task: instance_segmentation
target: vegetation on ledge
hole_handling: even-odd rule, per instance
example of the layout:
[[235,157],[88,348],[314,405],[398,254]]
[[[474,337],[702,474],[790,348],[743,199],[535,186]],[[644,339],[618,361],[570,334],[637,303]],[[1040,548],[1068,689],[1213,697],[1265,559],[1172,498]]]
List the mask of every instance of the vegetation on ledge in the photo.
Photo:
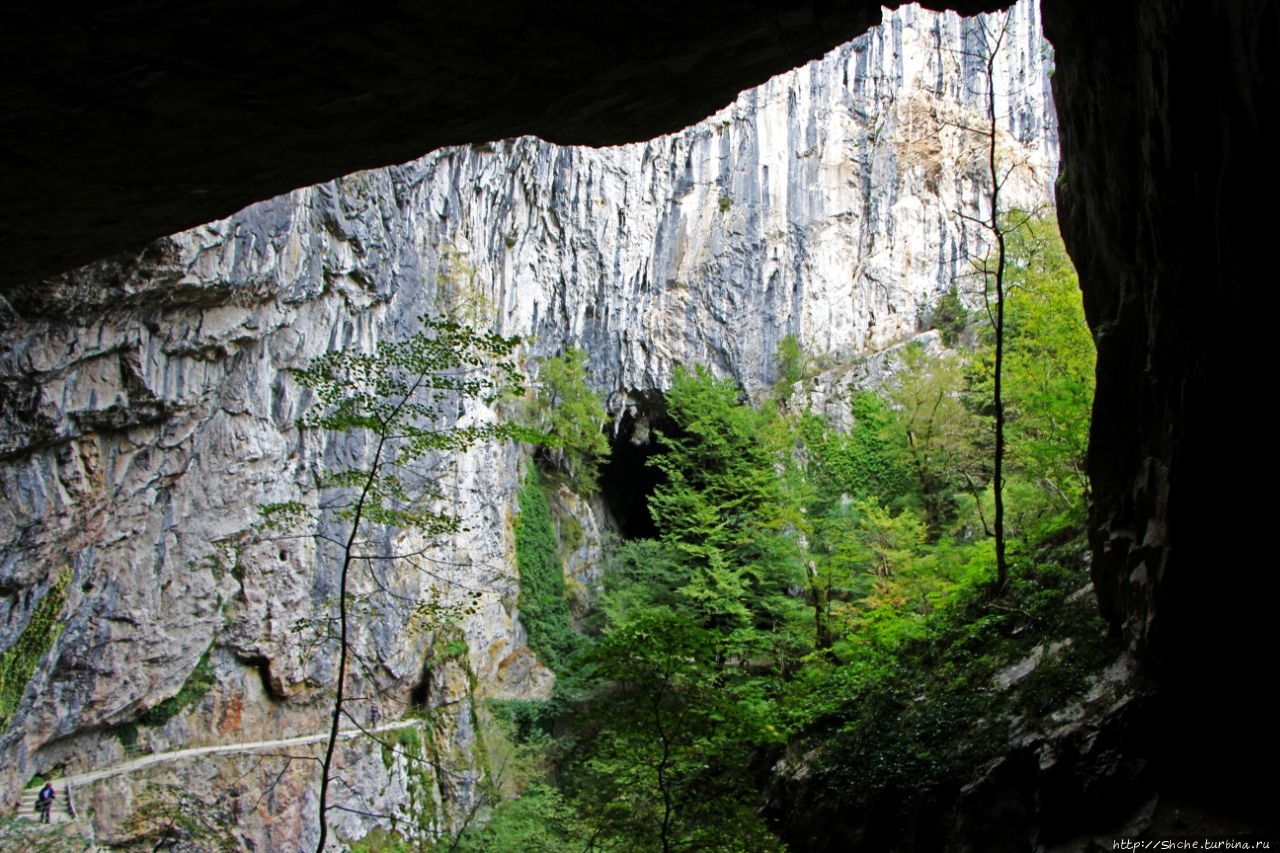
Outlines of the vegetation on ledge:
[[530,467],[518,496],[520,513],[515,522],[515,545],[520,584],[520,620],[527,632],[529,644],[542,663],[559,671],[578,640],[573,628],[563,570],[545,489],[548,485],[536,467]]
[[0,731],[6,730],[11,722],[28,684],[42,658],[52,647],[65,625],[58,617],[66,600],[66,591],[71,579],[71,570],[60,573],[34,611],[18,640],[0,656]]

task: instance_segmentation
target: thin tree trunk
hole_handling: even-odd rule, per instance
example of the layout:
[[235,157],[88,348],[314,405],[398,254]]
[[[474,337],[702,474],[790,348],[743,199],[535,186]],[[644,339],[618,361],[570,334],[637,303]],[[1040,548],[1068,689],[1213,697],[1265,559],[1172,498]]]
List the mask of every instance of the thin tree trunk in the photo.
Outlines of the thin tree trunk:
[[834,638],[830,628],[830,592],[829,585],[824,585],[822,579],[814,561],[810,560],[807,564],[806,568],[809,579],[815,622],[815,649],[819,651],[826,651],[832,648],[834,642]]
[[993,526],[995,538],[997,569],[996,590],[1003,590],[1008,583],[1008,570],[1004,521],[1003,466],[1005,451],[1005,412],[1002,393],[1002,380],[1004,348],[1004,327],[1006,247],[1006,236],[1000,221],[1000,199],[1001,181],[997,166],[997,142],[998,132],[995,93],[995,60],[1007,30],[1007,14],[986,57],[988,128],[988,166],[991,183],[991,203],[989,227],[996,240],[996,263],[994,273],[995,302],[993,322],[995,338],[993,395],[994,425],[994,449],[993,472],[994,509]]
[[340,724],[345,693],[345,682],[348,659],[348,619],[347,592],[350,569],[354,559],[354,550],[366,500],[379,473],[381,457],[387,440],[385,433],[380,436],[374,459],[354,511],[349,535],[345,547],[340,575],[339,604],[339,661],[336,690],[329,735],[323,760],[318,802],[319,832],[316,853],[324,853],[327,841],[327,797],[333,760],[340,731]]

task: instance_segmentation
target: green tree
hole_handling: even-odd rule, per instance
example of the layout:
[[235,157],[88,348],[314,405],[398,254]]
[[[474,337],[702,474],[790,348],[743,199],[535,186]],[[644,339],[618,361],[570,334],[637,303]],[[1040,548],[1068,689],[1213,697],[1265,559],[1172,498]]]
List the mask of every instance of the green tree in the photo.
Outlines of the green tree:
[[830,649],[838,638],[832,615],[837,603],[865,591],[861,576],[863,567],[851,548],[856,528],[849,508],[854,500],[875,496],[894,505],[911,500],[914,492],[906,445],[894,428],[896,416],[880,396],[869,392],[857,393],[851,404],[855,422],[852,432],[837,431],[822,418],[809,412],[799,418],[797,430],[800,448],[798,455],[802,483],[791,489],[803,499],[805,523],[795,525],[807,543],[807,597],[814,614],[815,648]]
[[980,121],[959,127],[977,137],[983,163],[980,175],[974,175],[982,183],[986,209],[977,216],[961,213],[961,217],[984,230],[990,241],[990,250],[977,262],[977,271],[982,281],[983,306],[989,322],[993,341],[991,399],[990,409],[993,426],[992,464],[990,481],[994,507],[992,523],[996,557],[996,590],[1003,590],[1009,582],[1005,517],[1006,407],[1004,379],[1006,304],[1011,282],[1007,280],[1009,260],[1008,243],[1011,233],[1021,227],[1021,219],[1008,217],[1004,191],[1018,164],[1006,162],[999,149],[1001,116],[997,111],[996,64],[1008,33],[1009,15],[1005,12],[976,17],[980,42],[966,52],[966,59],[979,64],[984,112]]
[[775,357],[773,393],[775,400],[779,406],[785,406],[795,384],[805,377],[807,359],[796,334],[787,334],[779,341]]
[[1009,452],[1018,473],[1033,485],[1038,498],[1018,511],[1030,523],[1034,516],[1054,528],[1083,522],[1088,485],[1085,460],[1094,384],[1096,352],[1085,318],[1077,278],[1063,246],[1054,218],[1027,218],[1024,226],[1010,234],[1010,278],[1013,288],[1009,302],[1006,367],[1010,411],[1009,428]]
[[758,410],[741,401],[733,382],[715,379],[704,367],[691,372],[677,370],[667,395],[668,413],[678,428],[657,438],[663,451],[651,461],[665,476],[650,498],[649,507],[663,542],[680,554],[689,574],[680,591],[700,608],[705,623],[749,643],[762,639],[756,629],[777,627],[793,613],[796,601],[786,591],[803,583],[802,557],[791,529],[789,498],[779,474],[784,465],[789,433],[774,412]]
[[767,737],[767,722],[751,682],[723,679],[724,638],[685,613],[649,608],[622,624],[610,626],[585,654],[584,663],[590,676],[589,687],[574,711],[582,742],[569,770],[579,806],[605,841],[603,849],[647,850],[773,850],[779,846],[755,813],[756,788],[747,768],[750,749]]
[[733,383],[701,369],[677,371],[666,398],[673,427],[658,437],[663,452],[652,460],[665,477],[649,501],[660,539],[624,545],[606,573],[600,635],[576,660],[571,714],[578,744],[562,771],[583,813],[599,828],[603,849],[672,850],[770,850],[778,845],[757,816],[756,784],[748,771],[752,751],[772,739],[770,686],[777,674],[811,647],[792,628],[802,622],[803,604],[793,590],[803,588],[801,503],[789,487],[789,431],[773,405],[759,411],[743,401]]
[[845,607],[847,602],[864,594],[869,585],[866,581],[866,553],[859,538],[855,519],[851,510],[853,499],[846,495],[816,519],[812,527],[809,559],[806,566],[808,576],[807,595],[814,617],[814,648],[826,652],[835,645],[845,627],[838,615]]
[[990,454],[984,440],[981,420],[968,405],[969,383],[966,359],[958,355],[935,357],[927,355],[921,347],[913,346],[905,350],[899,372],[895,376],[888,392],[896,417],[888,429],[896,433],[907,451],[917,490],[931,535],[936,537],[956,519],[956,497],[958,493],[971,495],[985,532],[990,532],[983,516],[981,495],[990,477]]
[[800,418],[799,435],[809,460],[808,476],[813,487],[811,513],[822,516],[845,496],[856,497],[875,496],[890,503],[912,500],[916,491],[910,448],[898,426],[898,415],[879,394],[864,391],[854,395],[851,407],[854,423],[853,431],[839,432],[818,415],[806,414]]
[[[388,553],[379,532],[390,528],[413,530],[428,539],[460,530],[461,519],[436,507],[442,493],[428,463],[443,454],[461,451],[481,441],[528,434],[504,423],[460,423],[464,408],[477,402],[494,403],[500,395],[518,390],[520,378],[512,357],[520,339],[479,332],[453,321],[423,317],[421,330],[403,341],[380,343],[373,352],[342,350],[328,353],[297,374],[298,381],[312,392],[314,402],[299,426],[328,436],[347,435],[345,460],[323,472],[321,518],[300,502],[276,504],[262,508],[270,528],[293,528],[309,522],[315,530],[344,532],[315,534],[339,566],[338,591],[335,601],[336,679],[330,730],[321,766],[317,813],[319,825],[318,853],[326,848],[335,750],[342,722],[350,656],[351,582],[355,568],[407,556]],[[425,608],[439,618],[437,602],[427,602]]]
[[523,789],[518,796],[497,805],[485,824],[465,829],[448,849],[460,853],[560,853],[564,851],[589,849],[583,842],[592,836],[591,828],[578,814],[558,789],[544,782],[533,782]]
[[596,490],[600,460],[606,458],[610,451],[608,440],[603,430],[608,418],[603,399],[587,385],[586,354],[583,350],[570,348],[562,356],[541,360],[538,371],[537,392],[531,408],[532,426],[543,434],[539,456],[552,468],[566,472],[578,493],[588,494]]
[[605,575],[606,594],[597,603],[594,614],[600,622],[592,626],[596,634],[604,626],[627,624],[654,607],[696,621],[701,617],[694,601],[680,591],[687,581],[688,569],[681,553],[672,545],[656,539],[638,539],[621,544],[608,560]]
[[958,287],[954,285],[939,298],[933,309],[932,324],[940,333],[944,345],[951,347],[960,342],[969,324],[969,312],[960,295]]
[[994,253],[983,261],[985,307],[994,337],[992,410],[994,427],[992,482],[994,501],[993,531],[995,539],[997,572],[996,587],[1001,590],[1008,584],[1008,565],[1006,541],[1004,495],[1005,431],[1006,414],[1003,389],[1004,367],[1007,248],[1008,231],[1001,209],[1001,192],[1009,174],[998,160],[998,116],[996,112],[995,71],[996,58],[1008,29],[1008,15],[1006,11],[998,26],[989,27],[985,18],[980,18],[984,50],[982,54],[986,83],[987,124],[978,132],[985,140],[987,152],[987,176],[989,180],[989,217],[980,221],[990,234],[995,244]]

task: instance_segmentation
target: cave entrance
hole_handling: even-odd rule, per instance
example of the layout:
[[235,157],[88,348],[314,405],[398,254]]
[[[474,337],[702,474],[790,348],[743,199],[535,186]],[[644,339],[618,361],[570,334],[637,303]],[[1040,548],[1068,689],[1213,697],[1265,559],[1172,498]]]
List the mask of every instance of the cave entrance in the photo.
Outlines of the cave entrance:
[[661,452],[656,437],[658,431],[671,436],[677,428],[667,413],[664,395],[658,390],[631,394],[631,402],[617,421],[610,437],[611,451],[608,461],[600,469],[600,484],[601,496],[621,536],[627,540],[657,537],[658,531],[649,510],[648,499],[662,479],[661,472],[648,463],[651,458]]

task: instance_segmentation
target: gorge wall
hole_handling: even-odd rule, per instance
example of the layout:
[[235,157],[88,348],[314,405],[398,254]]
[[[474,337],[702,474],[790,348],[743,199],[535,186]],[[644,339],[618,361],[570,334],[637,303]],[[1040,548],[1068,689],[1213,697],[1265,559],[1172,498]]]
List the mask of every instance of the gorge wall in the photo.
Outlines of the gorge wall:
[[[755,392],[769,384],[777,341],[795,333],[809,351],[849,359],[908,339],[927,327],[931,304],[985,252],[982,232],[961,216],[981,214],[986,193],[976,141],[963,127],[979,122],[987,83],[974,56],[977,23],[906,7],[886,16],[885,26],[815,62],[767,83],[684,132],[616,149],[568,149],[526,137],[443,150],[411,163],[300,190],[52,280],[27,294],[0,334],[0,549],[0,648],[18,648],[45,602],[59,602],[60,623],[19,694],[3,743],[2,777],[11,792],[35,773],[109,766],[131,753],[315,734],[328,720],[335,648],[322,624],[337,589],[335,556],[310,538],[273,540],[259,533],[259,506],[295,498],[316,505],[318,472],[333,459],[360,457],[361,443],[295,426],[310,400],[291,373],[324,352],[404,337],[424,313],[450,312],[478,326],[529,337],[528,361],[575,345],[589,352],[591,379],[617,413],[667,382],[675,365],[705,363]],[[342,757],[354,808],[401,817],[435,803],[435,829],[455,821],[481,796],[485,734],[475,698],[545,696],[551,675],[530,658],[519,621],[511,523],[524,452],[494,443],[450,461],[448,503],[471,529],[432,546],[429,565],[395,563],[359,579],[356,594],[374,614],[359,621],[353,645],[366,662],[352,683],[352,713],[366,721],[398,721],[417,704],[432,707],[440,731],[437,770],[427,784],[367,743],[352,741]],[[86,793],[102,841],[130,837],[130,813],[174,785],[232,816],[244,840],[272,849],[313,839],[314,763],[238,755],[98,783]],[[1006,198],[1027,209],[1044,205],[1056,174],[1057,139],[1037,10],[1016,5],[998,77],[1001,151],[1016,168]],[[414,610],[421,601],[475,610],[424,633]],[[340,838],[363,837],[369,820],[336,812],[332,822]],[[592,540],[609,524],[599,505],[579,517]],[[388,533],[389,547],[417,550],[413,533]],[[483,421],[496,414],[481,406],[460,416]]]
[[1161,742],[1171,759],[1158,772],[1187,789],[1237,808],[1246,802],[1268,815],[1276,796],[1276,784],[1254,785],[1244,767],[1273,765],[1280,752],[1262,672],[1268,669],[1273,578],[1259,568],[1268,547],[1254,532],[1269,526],[1268,501],[1238,498],[1258,491],[1257,449],[1242,438],[1241,402],[1257,397],[1258,376],[1241,365],[1271,362],[1265,337],[1241,334],[1233,319],[1256,311],[1262,283],[1275,277],[1270,241],[1280,218],[1272,206],[1258,203],[1280,189],[1280,177],[1268,166],[1271,144],[1265,117],[1280,94],[1280,12],[1273,3],[1245,0],[1205,8],[1178,0],[1129,0],[1098,18],[1073,2],[1044,0],[1045,30],[1057,49],[1058,68],[1053,83],[1062,124],[1063,169],[1058,191],[1062,232],[1077,267],[1098,351],[1098,379],[1090,443],[1092,569],[1103,611],[1167,689],[1162,727],[1145,735]]

